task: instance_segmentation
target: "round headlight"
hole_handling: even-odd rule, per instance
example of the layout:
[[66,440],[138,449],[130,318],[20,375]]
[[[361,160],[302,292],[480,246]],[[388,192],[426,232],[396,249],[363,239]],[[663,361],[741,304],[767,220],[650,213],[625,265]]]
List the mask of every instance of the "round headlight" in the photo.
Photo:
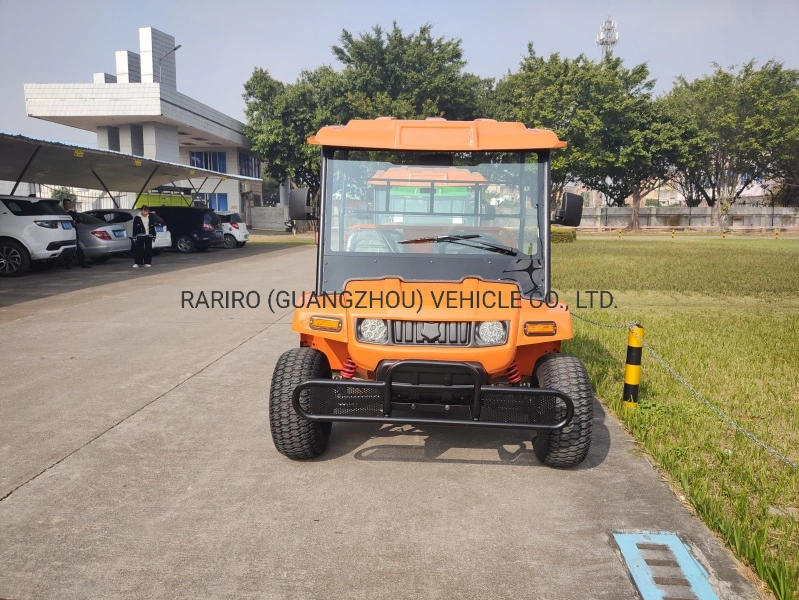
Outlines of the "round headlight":
[[387,340],[387,325],[384,320],[374,319],[363,319],[359,326],[359,333],[362,341],[373,343],[385,343]]
[[506,339],[506,332],[504,323],[497,321],[489,321],[480,323],[477,330],[477,342],[486,345],[496,345],[503,344]]

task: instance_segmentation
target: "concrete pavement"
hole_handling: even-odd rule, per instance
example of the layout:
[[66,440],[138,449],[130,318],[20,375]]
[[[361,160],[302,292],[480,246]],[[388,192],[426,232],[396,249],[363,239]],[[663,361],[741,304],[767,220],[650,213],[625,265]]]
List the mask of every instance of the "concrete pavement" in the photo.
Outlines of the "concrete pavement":
[[[315,462],[291,462],[274,451],[268,429],[267,393],[272,369],[280,353],[297,344],[288,310],[272,314],[264,303],[270,289],[311,289],[314,269],[313,248],[293,248],[98,285],[0,308],[0,598],[633,598],[638,597],[611,535],[616,530],[674,531],[690,546],[721,598],[758,598],[758,590],[747,582],[735,560],[682,505],[610,415],[597,404],[594,442],[587,461],[576,470],[559,471],[538,464],[528,437],[519,432],[335,424],[329,451]],[[181,308],[181,291],[257,290],[264,300],[259,308]]]

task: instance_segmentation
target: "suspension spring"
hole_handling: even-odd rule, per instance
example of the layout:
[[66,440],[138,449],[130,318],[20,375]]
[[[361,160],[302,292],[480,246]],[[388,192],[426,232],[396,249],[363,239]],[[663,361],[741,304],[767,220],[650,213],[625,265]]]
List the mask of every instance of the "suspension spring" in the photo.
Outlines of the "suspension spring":
[[348,357],[343,366],[341,370],[341,377],[344,379],[352,379],[357,369],[356,365],[352,359]]
[[508,382],[512,384],[518,383],[522,378],[517,365],[515,359],[510,365],[506,371],[507,377]]

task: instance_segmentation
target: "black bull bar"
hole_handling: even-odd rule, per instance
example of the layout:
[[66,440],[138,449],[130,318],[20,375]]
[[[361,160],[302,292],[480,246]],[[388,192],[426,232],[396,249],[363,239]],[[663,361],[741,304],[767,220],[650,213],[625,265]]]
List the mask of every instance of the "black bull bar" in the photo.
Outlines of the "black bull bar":
[[[535,430],[558,430],[567,426],[573,418],[574,406],[570,397],[560,390],[552,389],[485,385],[486,377],[481,368],[469,363],[420,360],[404,360],[391,363],[378,370],[378,381],[313,379],[301,383],[293,391],[292,401],[294,410],[306,420],[328,422],[365,422],[420,425],[428,424]],[[429,375],[437,375],[444,383],[421,382],[420,370]],[[459,379],[468,383],[455,383]],[[396,381],[404,378],[412,381]]]

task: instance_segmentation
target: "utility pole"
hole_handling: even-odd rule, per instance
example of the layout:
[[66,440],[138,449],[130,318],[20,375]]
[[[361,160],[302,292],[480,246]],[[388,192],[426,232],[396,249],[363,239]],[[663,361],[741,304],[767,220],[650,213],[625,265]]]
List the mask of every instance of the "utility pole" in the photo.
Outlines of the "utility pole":
[[597,36],[596,41],[597,45],[601,47],[602,53],[602,59],[604,60],[612,55],[615,46],[618,42],[620,38],[616,28],[616,23],[609,15],[603,23],[601,27],[600,32]]

